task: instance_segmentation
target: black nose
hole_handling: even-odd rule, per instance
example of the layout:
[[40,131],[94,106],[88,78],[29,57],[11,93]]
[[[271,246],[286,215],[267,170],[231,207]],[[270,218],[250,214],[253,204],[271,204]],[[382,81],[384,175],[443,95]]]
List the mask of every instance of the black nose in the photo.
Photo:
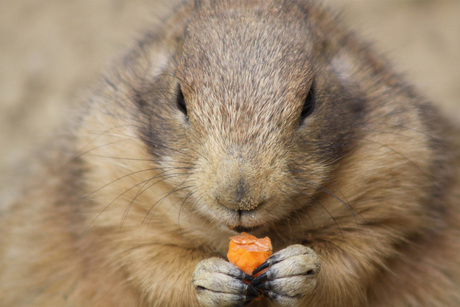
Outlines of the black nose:
[[251,185],[246,181],[241,178],[238,180],[236,180],[231,183],[226,185],[220,189],[216,191],[215,198],[219,204],[233,210],[237,210],[246,211],[252,210],[258,206],[262,201],[255,191],[251,190]]

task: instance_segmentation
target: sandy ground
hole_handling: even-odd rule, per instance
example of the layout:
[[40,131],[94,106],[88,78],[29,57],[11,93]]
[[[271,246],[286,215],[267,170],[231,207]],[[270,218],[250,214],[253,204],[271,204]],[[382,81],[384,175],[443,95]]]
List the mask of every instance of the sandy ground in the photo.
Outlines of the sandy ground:
[[[167,9],[157,1],[87,0],[72,1],[52,0],[0,0],[0,172],[9,167],[19,158],[28,155],[42,140],[53,136],[58,130],[59,125],[69,115],[69,106],[78,103],[80,97],[112,59],[136,37],[139,30],[144,29]],[[449,116],[460,119],[460,1],[427,0],[421,1],[402,0],[398,1],[384,0],[329,0],[330,6],[341,8],[348,23],[357,31],[374,42],[378,49],[383,51],[427,96],[438,104]]]

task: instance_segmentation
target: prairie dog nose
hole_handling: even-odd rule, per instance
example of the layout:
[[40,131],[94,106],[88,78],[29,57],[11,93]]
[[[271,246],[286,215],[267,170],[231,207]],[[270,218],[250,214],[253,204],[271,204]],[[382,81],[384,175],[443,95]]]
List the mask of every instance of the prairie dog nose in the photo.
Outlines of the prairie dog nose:
[[262,201],[261,197],[256,192],[254,188],[245,180],[240,178],[240,179],[226,185],[222,185],[216,192],[215,198],[219,204],[233,210],[242,210],[246,211],[255,209]]

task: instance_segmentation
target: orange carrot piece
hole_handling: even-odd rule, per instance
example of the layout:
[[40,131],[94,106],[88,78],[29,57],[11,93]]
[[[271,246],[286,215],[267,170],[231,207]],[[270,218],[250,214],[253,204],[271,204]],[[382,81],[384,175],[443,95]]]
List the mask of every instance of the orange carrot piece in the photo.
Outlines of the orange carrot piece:
[[272,253],[272,245],[270,239],[267,237],[259,239],[252,235],[243,232],[241,235],[237,235],[230,238],[229,249],[227,256],[228,260],[249,275],[269,257]]

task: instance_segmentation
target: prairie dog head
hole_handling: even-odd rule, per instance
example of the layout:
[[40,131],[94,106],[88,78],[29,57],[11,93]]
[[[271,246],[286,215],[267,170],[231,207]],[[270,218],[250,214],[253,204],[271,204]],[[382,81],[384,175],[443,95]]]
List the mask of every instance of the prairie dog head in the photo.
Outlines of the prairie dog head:
[[[191,143],[194,139],[198,143],[195,170],[189,178],[199,186],[197,194],[201,201],[198,207],[201,212],[220,219],[230,227],[256,227],[273,219],[278,219],[288,212],[283,204],[292,192],[291,169],[299,169],[295,162],[299,152],[300,130],[307,116],[315,106],[313,68],[309,59],[313,45],[304,43],[310,34],[307,27],[288,14],[282,13],[275,20],[269,15],[264,17],[268,8],[255,5],[227,10],[224,16],[220,7],[211,7],[193,17],[187,29],[178,71],[180,88],[186,108],[186,119]],[[309,171],[316,177],[323,176],[315,170],[322,169],[321,162],[313,157],[301,157],[310,161],[308,168],[301,171]],[[287,37],[286,32],[293,33]]]
[[[332,16],[306,1],[198,1],[184,8],[159,32],[148,37],[137,50],[128,55],[105,94],[118,102],[110,106],[115,126],[122,127],[125,122],[132,130],[131,135],[138,138],[144,150],[143,157],[161,177],[171,204],[178,203],[184,210],[209,222],[240,230],[251,229],[274,224],[314,205],[320,194],[329,194],[324,186],[332,180],[336,182],[341,161],[355,154],[359,140],[369,137],[378,129],[363,128],[366,122],[392,115],[395,124],[414,120],[414,115],[391,93],[385,92],[398,81],[382,68],[385,64],[371,57],[336,25]],[[357,178],[357,167],[350,169],[349,178]],[[378,153],[379,163],[385,164],[385,155]],[[407,150],[398,146],[398,151],[403,157]],[[387,142],[395,144],[393,138]]]

